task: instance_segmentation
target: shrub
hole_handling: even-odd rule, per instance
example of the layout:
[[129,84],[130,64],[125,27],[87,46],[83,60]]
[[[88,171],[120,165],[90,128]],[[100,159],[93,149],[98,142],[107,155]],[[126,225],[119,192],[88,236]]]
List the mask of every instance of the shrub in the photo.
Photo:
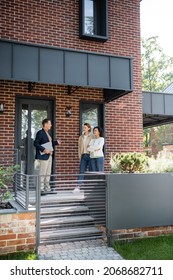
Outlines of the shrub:
[[158,173],[173,172],[173,161],[171,157],[169,158],[167,158],[163,156],[161,157],[157,157],[156,159],[152,158],[149,158],[148,161],[148,166],[146,170],[147,173]]
[[15,166],[4,167],[0,167],[0,203],[2,200],[6,200],[10,198],[11,198],[11,194],[8,188],[10,187],[8,187],[13,181],[14,173],[18,171],[19,170],[19,166],[17,165],[13,165]]
[[142,153],[132,152],[128,152],[130,153],[118,153],[114,154],[111,158],[111,168],[113,173],[120,171],[124,173],[130,173],[143,172],[145,171],[148,160],[148,158]]
[[110,160],[111,169],[113,173],[120,173],[121,172],[121,168],[119,159],[118,158],[118,154],[114,154],[116,155],[111,156],[111,162]]

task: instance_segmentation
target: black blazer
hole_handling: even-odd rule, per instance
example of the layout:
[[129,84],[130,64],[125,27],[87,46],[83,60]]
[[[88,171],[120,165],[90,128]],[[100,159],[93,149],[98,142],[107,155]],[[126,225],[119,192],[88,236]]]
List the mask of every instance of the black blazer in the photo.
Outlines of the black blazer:
[[[44,154],[42,156],[40,152],[43,152],[45,148],[40,145],[42,145],[50,141],[49,140],[49,139],[47,134],[44,129],[42,129],[37,132],[36,137],[34,143],[35,148],[36,146],[36,152],[35,159],[43,160],[47,160],[49,158],[50,154]],[[52,141],[52,143],[53,149],[55,145],[58,145],[58,141]]]

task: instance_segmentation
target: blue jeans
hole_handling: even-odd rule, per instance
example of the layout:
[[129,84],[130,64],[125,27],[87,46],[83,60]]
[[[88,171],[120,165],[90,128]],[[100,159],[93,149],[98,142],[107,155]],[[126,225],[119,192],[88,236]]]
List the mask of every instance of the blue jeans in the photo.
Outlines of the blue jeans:
[[87,166],[90,172],[91,170],[91,159],[89,154],[82,154],[82,156],[80,162],[80,174],[82,174],[82,175],[79,175],[78,178],[78,185],[82,184],[82,180],[84,179],[84,175],[83,174],[84,174],[87,169]]
[[91,171],[95,172],[99,172],[104,171],[104,157],[99,157],[101,158],[91,158]]

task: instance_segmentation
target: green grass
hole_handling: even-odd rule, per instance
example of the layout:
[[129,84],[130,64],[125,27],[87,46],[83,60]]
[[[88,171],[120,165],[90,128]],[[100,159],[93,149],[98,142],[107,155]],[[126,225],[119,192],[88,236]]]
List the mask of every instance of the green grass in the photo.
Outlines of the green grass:
[[38,259],[37,255],[33,252],[19,252],[15,253],[12,253],[4,255],[2,255],[0,256],[0,260],[36,260]]
[[148,238],[138,239],[130,242],[124,241],[116,241],[112,244],[115,249],[124,259],[129,260],[173,260],[173,235],[166,235],[168,236],[163,236]]

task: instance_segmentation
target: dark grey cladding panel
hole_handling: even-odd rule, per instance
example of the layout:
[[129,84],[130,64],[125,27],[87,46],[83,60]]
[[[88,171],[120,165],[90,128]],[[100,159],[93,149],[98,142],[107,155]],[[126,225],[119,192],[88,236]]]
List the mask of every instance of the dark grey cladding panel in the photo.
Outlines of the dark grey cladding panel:
[[151,105],[151,94],[146,92],[147,93],[143,93],[143,101],[142,99],[143,113],[146,114],[151,114],[152,110]]
[[104,56],[100,55],[89,54],[88,57],[88,68],[89,82],[89,86],[92,86],[104,88],[109,88],[110,85],[109,80],[109,58],[108,56]]
[[165,113],[164,110],[164,98],[163,94],[157,93],[153,93],[152,96],[152,114],[159,114],[163,115]]
[[81,51],[56,48],[37,45],[26,44],[17,42],[0,40],[0,78],[12,80],[40,82],[70,85],[88,87],[94,87],[112,90],[116,90],[116,92],[110,91],[108,94],[105,90],[105,100],[109,101],[119,97],[123,94],[133,90],[132,79],[132,62],[131,58],[119,57],[103,54]]
[[65,51],[65,84],[81,86],[83,85],[86,86],[87,84],[87,54],[83,53],[73,52],[69,51]]
[[14,46],[13,55],[13,71],[14,75],[13,78],[21,80],[30,81],[38,81],[38,48],[36,47],[15,44]]
[[64,81],[63,82],[64,77],[63,72],[64,74],[63,54],[63,51],[45,48],[40,48],[40,81],[44,82],[53,83],[58,83],[62,84]]
[[12,52],[12,47],[10,43],[8,43],[2,42],[0,45],[0,77],[4,78],[9,77],[11,77],[11,71],[12,69],[11,70],[12,64],[11,62],[12,60],[11,56]]
[[165,114],[168,115],[173,115],[173,95],[171,94],[166,94],[164,95],[165,97]]
[[171,225],[173,224],[173,205],[172,201],[173,193],[173,178],[170,173],[164,174],[107,174],[107,208],[108,226],[108,230],[121,229],[144,227],[154,226]]
[[121,89],[128,90],[132,88],[131,81],[131,72],[130,59],[125,58],[111,57],[110,60],[110,67],[111,83],[110,87],[116,89]]
[[154,92],[147,92],[143,91],[142,95],[143,97],[142,101],[143,109],[143,126],[146,127],[150,127],[164,124],[171,123],[173,118],[173,105],[172,107],[173,101],[173,95],[168,93],[168,94],[161,92],[158,93]]

